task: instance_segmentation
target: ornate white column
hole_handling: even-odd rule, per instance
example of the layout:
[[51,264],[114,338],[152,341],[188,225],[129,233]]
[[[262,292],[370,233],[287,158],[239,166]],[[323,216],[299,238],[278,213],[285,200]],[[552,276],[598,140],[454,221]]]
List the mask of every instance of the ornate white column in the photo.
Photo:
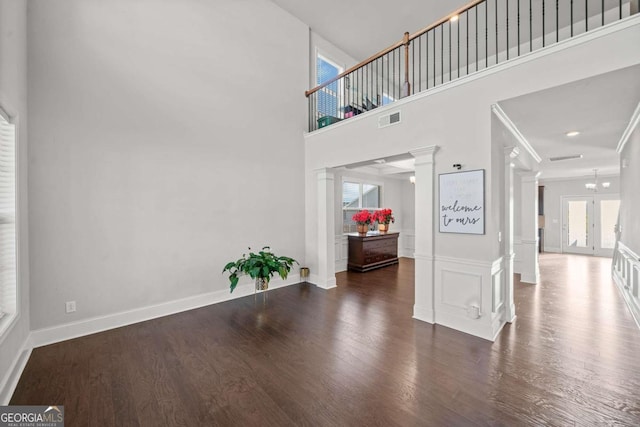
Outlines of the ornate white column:
[[514,190],[513,161],[520,153],[518,147],[504,147],[504,155],[505,162],[504,167],[505,171],[504,188],[505,194],[504,235],[505,291],[505,313],[504,320],[511,323],[516,319],[514,299],[513,265],[515,256],[513,247],[514,235],[514,201],[513,192]]
[[336,287],[335,268],[335,204],[334,175],[331,169],[324,168],[316,171],[317,181],[317,212],[318,260],[317,285],[322,288],[327,289]]
[[431,323],[435,323],[434,298],[434,232],[435,228],[434,215],[435,204],[434,199],[435,172],[434,165],[434,156],[439,147],[434,145],[410,152],[415,159],[415,255],[415,289],[414,318]]
[[521,220],[522,262],[521,281],[525,283],[537,284],[539,280],[538,251],[538,235],[537,230],[538,220],[538,179],[540,172],[535,171],[521,172],[522,181],[521,188]]

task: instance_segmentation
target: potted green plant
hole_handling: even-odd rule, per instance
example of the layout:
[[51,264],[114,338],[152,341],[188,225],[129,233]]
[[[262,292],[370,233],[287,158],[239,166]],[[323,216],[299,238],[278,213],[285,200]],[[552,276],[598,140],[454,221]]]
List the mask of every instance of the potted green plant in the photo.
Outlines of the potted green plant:
[[[298,262],[292,258],[284,256],[277,256],[271,252],[271,248],[267,246],[257,253],[251,252],[242,255],[241,259],[227,263],[223,270],[223,273],[229,271],[230,289],[232,293],[238,283],[240,275],[245,274],[255,280],[256,290],[264,290],[268,289],[268,285],[271,278],[277,273],[283,280],[286,279],[294,263],[298,265]],[[250,252],[252,248],[248,248]]]

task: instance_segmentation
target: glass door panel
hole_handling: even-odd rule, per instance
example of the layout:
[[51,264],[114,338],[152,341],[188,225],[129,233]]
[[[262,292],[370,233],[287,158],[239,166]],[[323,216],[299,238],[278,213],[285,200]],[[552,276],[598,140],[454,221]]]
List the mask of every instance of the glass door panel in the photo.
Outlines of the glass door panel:
[[563,238],[562,245],[563,252],[586,254],[593,254],[594,249],[593,238],[593,197],[565,197],[563,205]]
[[614,229],[618,218],[618,212],[620,204],[620,200],[600,200],[600,238],[601,236],[600,245],[601,249],[613,249],[615,245],[615,233]]

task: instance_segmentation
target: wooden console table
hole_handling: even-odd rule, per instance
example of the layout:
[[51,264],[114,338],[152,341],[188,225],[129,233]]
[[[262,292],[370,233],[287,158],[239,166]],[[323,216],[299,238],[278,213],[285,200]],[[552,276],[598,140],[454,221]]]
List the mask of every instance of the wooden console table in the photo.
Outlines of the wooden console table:
[[382,234],[374,232],[369,232],[366,236],[362,236],[357,233],[352,233],[348,234],[348,243],[349,247],[348,254],[348,269],[361,272],[398,263],[398,239],[399,233],[390,233]]

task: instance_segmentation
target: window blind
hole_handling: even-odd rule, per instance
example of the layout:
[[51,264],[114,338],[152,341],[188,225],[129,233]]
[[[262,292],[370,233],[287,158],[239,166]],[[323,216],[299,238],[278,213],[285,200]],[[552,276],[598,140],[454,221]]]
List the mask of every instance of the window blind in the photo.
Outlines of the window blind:
[[16,169],[15,165],[16,161],[15,127],[0,109],[0,317],[16,312],[16,229],[15,225],[16,213]]

